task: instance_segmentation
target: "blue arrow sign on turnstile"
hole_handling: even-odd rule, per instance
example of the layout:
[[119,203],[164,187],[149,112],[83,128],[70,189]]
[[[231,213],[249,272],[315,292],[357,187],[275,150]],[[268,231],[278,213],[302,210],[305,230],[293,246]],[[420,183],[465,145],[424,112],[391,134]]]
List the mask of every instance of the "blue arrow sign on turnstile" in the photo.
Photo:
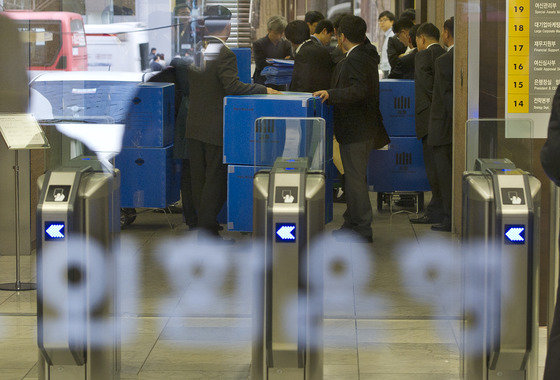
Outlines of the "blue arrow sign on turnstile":
[[296,224],[291,224],[277,223],[276,228],[276,240],[279,242],[292,242],[296,240],[295,232],[296,228]]
[[48,223],[49,222],[45,223],[45,239],[48,240],[60,240],[65,238],[65,234],[64,230],[65,224],[61,222],[54,222]]
[[525,233],[526,229],[525,226],[521,225],[507,225],[505,229],[505,237],[507,242],[515,244],[521,244],[525,243]]

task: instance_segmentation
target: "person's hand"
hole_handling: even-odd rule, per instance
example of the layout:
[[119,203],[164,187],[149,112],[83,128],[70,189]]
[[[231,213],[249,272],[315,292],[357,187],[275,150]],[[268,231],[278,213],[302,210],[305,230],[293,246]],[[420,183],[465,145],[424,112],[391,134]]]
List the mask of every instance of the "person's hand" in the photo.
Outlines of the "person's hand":
[[328,91],[324,90],[322,90],[313,93],[313,96],[318,97],[320,97],[322,102],[323,103],[329,99],[329,95]]
[[267,87],[267,94],[282,94],[281,92],[276,90],[272,88]]

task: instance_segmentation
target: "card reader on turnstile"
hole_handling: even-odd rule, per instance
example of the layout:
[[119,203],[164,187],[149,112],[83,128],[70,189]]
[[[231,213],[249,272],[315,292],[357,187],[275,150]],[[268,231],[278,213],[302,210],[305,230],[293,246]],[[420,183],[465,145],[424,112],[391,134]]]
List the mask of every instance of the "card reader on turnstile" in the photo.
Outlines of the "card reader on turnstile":
[[263,243],[259,252],[262,268],[255,285],[255,296],[253,314],[253,345],[251,379],[323,379],[323,367],[322,320],[323,316],[322,259],[310,256],[310,243],[324,230],[325,178],[324,173],[308,171],[308,158],[292,159],[278,158],[272,170],[256,173],[254,180],[254,237]]
[[118,241],[120,229],[120,174],[119,170],[103,171],[95,158],[79,156],[60,169],[49,171],[38,180],[40,195],[37,216],[37,271],[38,285],[37,316],[39,359],[39,378],[53,380],[97,379],[102,380],[119,378],[120,364],[120,342],[117,303],[115,299],[115,245]]
[[[475,172],[466,172],[463,177],[463,241],[466,247],[476,244],[480,253],[465,248],[465,262],[469,263],[469,255],[477,255],[477,262],[464,265],[464,321],[462,354],[464,378],[470,380],[490,380],[494,379],[525,380],[537,380],[538,322],[538,268],[539,264],[538,231],[540,208],[540,182],[534,177],[518,168],[510,160],[478,159]],[[473,306],[480,312],[473,316]]]

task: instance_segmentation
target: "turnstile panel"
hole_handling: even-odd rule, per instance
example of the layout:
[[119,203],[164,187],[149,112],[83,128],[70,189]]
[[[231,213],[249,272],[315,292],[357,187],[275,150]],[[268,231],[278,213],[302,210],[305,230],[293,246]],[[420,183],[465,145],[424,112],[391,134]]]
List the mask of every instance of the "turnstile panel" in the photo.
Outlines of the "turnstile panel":
[[322,379],[322,287],[316,286],[322,275],[322,261],[317,257],[311,258],[309,246],[313,238],[324,230],[325,178],[322,173],[307,173],[306,165],[296,162],[287,163],[281,168],[278,164],[270,171],[257,173],[254,180],[254,236],[263,242],[263,253],[260,264],[264,270],[257,280],[253,317],[254,338],[251,379]]
[[538,304],[538,219],[540,211],[540,182],[534,177],[507,167],[502,170],[495,168],[486,172],[465,173],[463,181],[463,239],[466,248],[464,252],[464,312],[462,351],[464,379],[536,379],[537,374]]
[[120,172],[94,172],[91,168],[69,169],[49,172],[39,180],[40,194],[38,210],[38,345],[40,350],[39,377],[43,379],[118,379],[120,370],[120,334],[115,286],[116,281],[114,248],[119,239],[120,221]]

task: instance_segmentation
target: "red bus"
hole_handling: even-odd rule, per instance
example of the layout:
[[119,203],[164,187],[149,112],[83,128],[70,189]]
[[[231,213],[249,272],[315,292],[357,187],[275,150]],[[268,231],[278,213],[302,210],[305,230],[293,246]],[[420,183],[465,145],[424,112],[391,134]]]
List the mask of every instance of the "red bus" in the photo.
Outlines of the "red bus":
[[54,70],[77,71],[87,71],[88,67],[87,60],[87,48],[83,20],[80,14],[68,12],[41,12],[10,10],[2,13],[17,22],[23,40],[27,45],[28,59],[29,65],[28,70]]

